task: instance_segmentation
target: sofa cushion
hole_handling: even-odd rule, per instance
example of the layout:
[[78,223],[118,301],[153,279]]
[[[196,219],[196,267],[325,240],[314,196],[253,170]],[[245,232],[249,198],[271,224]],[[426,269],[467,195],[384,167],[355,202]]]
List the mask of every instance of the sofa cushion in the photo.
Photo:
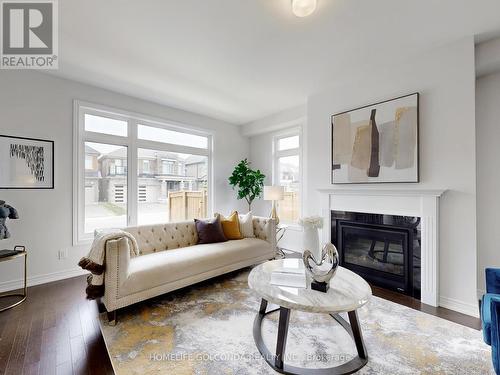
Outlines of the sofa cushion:
[[259,239],[254,238],[250,239],[234,240],[220,243],[202,244],[180,249],[146,255],[130,259],[128,276],[120,288],[120,295],[124,296],[153,288],[168,283],[176,281],[237,263],[267,255],[271,258],[274,251],[269,243]]
[[221,214],[216,213],[215,216],[220,218],[221,223],[224,235],[228,240],[238,240],[243,238],[240,231],[240,226],[239,219],[237,211],[233,211],[231,215],[227,217]]
[[240,231],[243,238],[254,238],[255,236],[253,226],[253,218],[252,211],[251,211],[246,214],[239,214]]
[[218,216],[212,219],[203,220],[199,219],[194,219],[196,229],[198,237],[198,244],[202,244],[215,243],[227,241],[222,228],[220,217]]

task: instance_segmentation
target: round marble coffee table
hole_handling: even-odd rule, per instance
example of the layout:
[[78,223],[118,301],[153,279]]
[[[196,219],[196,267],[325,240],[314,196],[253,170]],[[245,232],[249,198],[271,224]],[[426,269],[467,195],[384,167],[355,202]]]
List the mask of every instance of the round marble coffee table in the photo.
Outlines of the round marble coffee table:
[[[366,281],[356,274],[340,266],[330,282],[330,287],[327,293],[318,292],[310,289],[310,280],[308,279],[307,288],[298,288],[273,285],[270,282],[272,272],[279,268],[304,268],[303,264],[301,259],[282,259],[267,262],[257,266],[251,272],[248,278],[249,287],[257,293],[262,299],[259,311],[254,321],[253,334],[256,345],[259,351],[268,364],[275,370],[284,374],[350,374],[362,368],[368,362],[368,355],[363,341],[361,329],[358,322],[357,309],[366,304],[370,298],[372,293],[370,287]],[[353,339],[357,349],[358,356],[345,363],[335,367],[318,369],[301,368],[289,365],[284,362],[286,342],[291,309],[307,312],[328,314],[340,324],[349,334]],[[278,336],[275,355],[273,355],[263,342],[261,328],[262,322],[265,316],[279,310]],[[266,312],[268,303],[277,304],[279,308]],[[344,312],[348,314],[350,324],[338,314]]]

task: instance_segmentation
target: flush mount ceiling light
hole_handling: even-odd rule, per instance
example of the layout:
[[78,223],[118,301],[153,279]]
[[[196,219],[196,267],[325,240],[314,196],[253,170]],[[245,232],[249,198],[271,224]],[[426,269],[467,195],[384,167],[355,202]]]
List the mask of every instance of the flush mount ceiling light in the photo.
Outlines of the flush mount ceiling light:
[[317,6],[317,0],[292,0],[292,11],[295,16],[300,17],[304,17],[308,16],[314,12]]

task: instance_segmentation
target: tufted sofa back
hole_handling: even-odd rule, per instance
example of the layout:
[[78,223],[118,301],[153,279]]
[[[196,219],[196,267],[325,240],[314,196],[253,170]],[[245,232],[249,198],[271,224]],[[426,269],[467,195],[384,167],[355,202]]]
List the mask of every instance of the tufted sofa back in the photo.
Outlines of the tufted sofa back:
[[[140,255],[144,255],[162,251],[192,246],[197,244],[198,238],[194,221],[186,221],[182,222],[177,222],[161,224],[129,227],[122,230],[130,233],[136,239],[140,251]],[[254,234],[256,238],[269,242],[275,247],[275,231],[274,222],[268,218],[260,217],[253,217],[253,224]]]
[[[269,237],[270,230],[269,226],[271,223],[269,219],[270,218],[258,217],[253,217],[253,229],[255,237],[266,241],[271,242],[271,240]],[[272,229],[273,234],[274,233],[275,229]]]
[[186,221],[184,222],[178,222],[125,228],[124,231],[126,231],[133,235],[137,241],[140,251],[140,255],[143,255],[165,250],[174,249],[195,245],[198,240],[197,232],[196,231],[194,221]]

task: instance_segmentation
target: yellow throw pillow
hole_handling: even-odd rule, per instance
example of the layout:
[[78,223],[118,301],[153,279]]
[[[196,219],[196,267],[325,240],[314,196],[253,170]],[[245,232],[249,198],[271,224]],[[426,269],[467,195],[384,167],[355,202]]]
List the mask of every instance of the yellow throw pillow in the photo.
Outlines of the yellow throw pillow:
[[222,226],[225,237],[229,240],[235,240],[243,238],[241,234],[240,229],[239,219],[237,211],[234,211],[229,217],[225,217],[220,214],[215,214],[215,216],[219,216]]

